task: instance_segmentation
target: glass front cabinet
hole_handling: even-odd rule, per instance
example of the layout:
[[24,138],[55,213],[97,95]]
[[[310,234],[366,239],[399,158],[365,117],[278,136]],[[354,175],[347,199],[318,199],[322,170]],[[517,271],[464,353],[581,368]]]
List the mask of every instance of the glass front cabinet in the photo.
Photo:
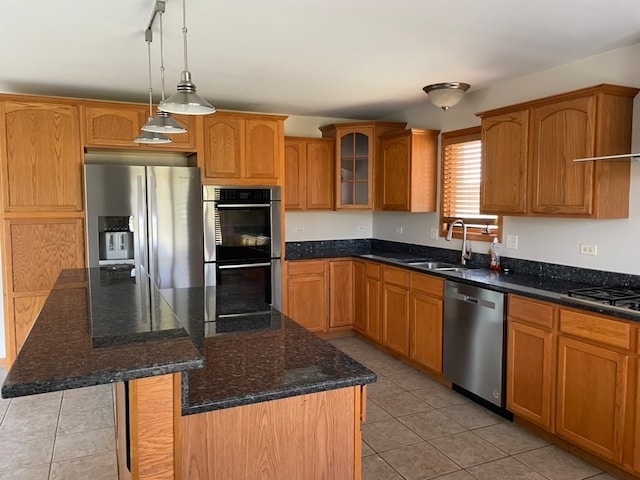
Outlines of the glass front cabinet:
[[406,124],[394,122],[363,122],[328,125],[320,128],[323,137],[335,139],[336,151],[336,209],[374,209],[375,162],[376,154],[379,147],[378,135],[391,131],[404,129]]

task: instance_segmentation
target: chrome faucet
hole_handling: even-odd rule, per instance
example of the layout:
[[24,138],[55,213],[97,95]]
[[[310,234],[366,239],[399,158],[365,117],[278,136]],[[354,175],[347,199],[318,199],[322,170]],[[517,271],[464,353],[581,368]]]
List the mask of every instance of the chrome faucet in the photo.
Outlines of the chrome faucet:
[[453,228],[457,225],[462,226],[463,231],[462,238],[461,261],[461,265],[465,265],[467,260],[469,260],[471,256],[471,252],[469,247],[467,244],[467,227],[462,219],[457,219],[450,224],[447,234],[445,238],[446,241],[451,241],[453,232]]

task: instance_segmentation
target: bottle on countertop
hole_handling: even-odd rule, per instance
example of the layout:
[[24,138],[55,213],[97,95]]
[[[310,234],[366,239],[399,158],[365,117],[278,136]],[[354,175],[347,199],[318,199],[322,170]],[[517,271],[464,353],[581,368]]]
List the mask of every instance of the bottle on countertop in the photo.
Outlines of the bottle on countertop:
[[490,264],[489,268],[492,270],[499,271],[501,270],[500,261],[500,251],[499,253],[500,246],[497,238],[494,238],[489,248]]

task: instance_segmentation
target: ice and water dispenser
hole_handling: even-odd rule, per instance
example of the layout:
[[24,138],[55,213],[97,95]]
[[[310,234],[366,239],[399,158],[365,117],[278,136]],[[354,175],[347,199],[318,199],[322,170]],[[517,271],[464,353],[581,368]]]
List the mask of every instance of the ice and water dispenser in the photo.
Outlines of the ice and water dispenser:
[[98,216],[98,225],[99,261],[100,265],[123,263],[123,264],[134,263],[133,216]]

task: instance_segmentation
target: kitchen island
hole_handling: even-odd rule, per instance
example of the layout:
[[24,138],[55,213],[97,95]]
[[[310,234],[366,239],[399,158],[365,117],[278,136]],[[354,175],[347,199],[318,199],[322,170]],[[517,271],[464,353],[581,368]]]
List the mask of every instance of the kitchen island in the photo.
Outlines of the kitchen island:
[[360,477],[360,426],[365,385],[376,380],[375,374],[277,311],[265,309],[241,318],[218,318],[216,311],[232,293],[210,287],[159,290],[145,277],[115,280],[102,269],[63,270],[3,385],[1,394],[6,398],[115,382],[117,446],[120,478],[147,479],[320,478],[351,479]]

